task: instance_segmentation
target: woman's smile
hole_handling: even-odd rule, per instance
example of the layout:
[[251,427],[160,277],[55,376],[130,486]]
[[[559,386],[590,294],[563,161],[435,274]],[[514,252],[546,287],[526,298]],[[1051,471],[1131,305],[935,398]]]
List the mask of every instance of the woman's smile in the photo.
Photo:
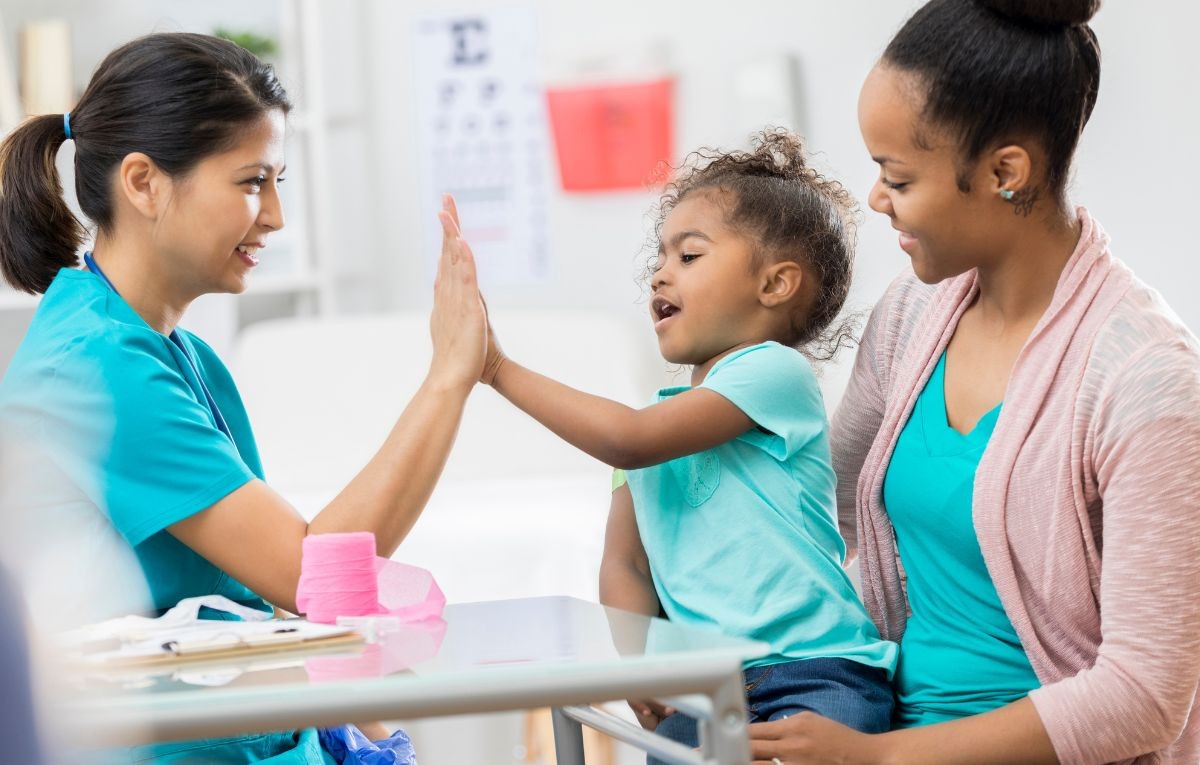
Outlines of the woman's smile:
[[249,244],[240,244],[235,248],[235,252],[244,263],[251,268],[257,266],[260,261],[256,254],[265,246],[261,243],[251,243]]

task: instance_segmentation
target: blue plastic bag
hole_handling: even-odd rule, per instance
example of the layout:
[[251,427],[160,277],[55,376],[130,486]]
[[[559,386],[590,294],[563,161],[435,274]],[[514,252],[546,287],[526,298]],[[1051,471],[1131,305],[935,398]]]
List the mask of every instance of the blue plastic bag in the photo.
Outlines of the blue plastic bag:
[[323,749],[342,765],[418,765],[410,738],[402,729],[395,732],[391,737],[375,742],[371,741],[354,725],[345,725],[340,727],[319,729],[319,738]]

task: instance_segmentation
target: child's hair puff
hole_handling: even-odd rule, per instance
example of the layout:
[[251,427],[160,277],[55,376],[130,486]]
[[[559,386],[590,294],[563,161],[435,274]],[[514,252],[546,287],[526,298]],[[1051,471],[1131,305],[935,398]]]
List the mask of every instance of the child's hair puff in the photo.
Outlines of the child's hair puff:
[[859,207],[850,193],[837,181],[827,178],[809,166],[801,137],[777,127],[752,136],[752,150],[724,152],[706,147],[688,155],[675,172],[675,179],[666,185],[656,209],[653,248],[657,251],[665,218],[686,197],[712,191],[725,211],[727,225],[748,237],[754,244],[753,268],[759,268],[765,260],[797,262],[817,285],[806,293],[813,299],[795,301],[787,336],[776,339],[801,351],[813,361],[830,361],[844,346],[854,344],[857,316],[838,318],[850,289]]

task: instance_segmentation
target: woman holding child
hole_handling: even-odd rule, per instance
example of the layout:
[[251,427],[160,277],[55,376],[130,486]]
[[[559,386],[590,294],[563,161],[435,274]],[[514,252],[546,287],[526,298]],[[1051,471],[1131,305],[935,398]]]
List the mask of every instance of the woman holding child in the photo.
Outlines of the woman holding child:
[[[428,379],[370,465],[310,524],[266,486],[247,418],[231,376],[210,348],[176,325],[192,299],[210,292],[241,292],[265,241],[283,225],[278,196],[288,101],[270,69],[230,44],[196,35],[153,35],[114,52],[95,75],[74,114],[30,119],[0,148],[0,267],[10,284],[46,296],[0,388],[0,420],[9,458],[28,456],[60,480],[37,486],[42,516],[104,521],[94,542],[134,551],[157,609],[191,595],[219,593],[255,606],[293,608],[301,539],[313,532],[371,529],[388,555],[418,518],[451,446],[467,394],[480,377],[567,440],[630,474],[616,480],[601,594],[606,602],[765,639],[773,648],[765,664],[748,667],[754,763],[1195,763],[1200,757],[1200,349],[1181,322],[1111,254],[1100,224],[1065,200],[1072,155],[1099,91],[1099,48],[1088,25],[1096,0],[931,0],[896,35],[862,88],[859,117],[864,139],[881,172],[868,204],[890,218],[913,265],[880,300],[865,330],[849,388],[830,427],[807,357],[838,342],[853,250],[852,204],[844,188],[810,169],[794,136],[764,133],[753,152],[710,156],[664,198],[650,305],[664,358],[693,367],[690,385],[661,391],[655,404],[639,411],[573,390],[508,361],[488,336],[470,255],[451,204],[441,215],[446,237],[432,323],[435,351]],[[312,729],[154,750],[151,757],[328,762]],[[82,231],[64,202],[52,160],[64,140],[75,140],[79,204],[97,226],[95,250],[77,267]],[[663,708],[635,701],[643,723],[690,742],[695,728]],[[859,603],[840,565],[858,551],[865,603]]]
[[1161,300],[1109,252],[1108,237],[1086,210],[1068,205],[1065,190],[1074,149],[1099,92],[1099,48],[1088,24],[1098,1],[933,0],[918,11],[893,39],[861,90],[859,114],[864,141],[881,170],[869,206],[890,218],[913,269],[896,280],[872,313],[831,436],[843,533],[862,561],[863,598],[883,637],[900,642],[895,723],[901,729],[877,736],[861,734],[810,713],[752,727],[754,763],[1176,763],[1200,762],[1200,356],[1195,338]]

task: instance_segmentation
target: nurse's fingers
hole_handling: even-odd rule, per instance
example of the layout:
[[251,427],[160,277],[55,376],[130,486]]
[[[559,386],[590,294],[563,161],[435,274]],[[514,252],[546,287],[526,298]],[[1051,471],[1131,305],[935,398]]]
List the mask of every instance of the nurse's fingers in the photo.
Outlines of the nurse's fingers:
[[441,275],[447,264],[453,264],[457,262],[459,250],[458,243],[460,239],[458,228],[453,219],[447,211],[443,210],[438,212],[438,217],[443,229],[442,251],[439,263],[439,275]]
[[476,260],[472,251],[465,239],[458,237],[455,242],[455,263],[457,268],[460,268],[464,277],[471,282],[476,281]]
[[457,208],[456,203],[452,195],[447,193],[448,194],[443,194],[443,209],[449,213],[457,229],[461,232],[461,225]]

